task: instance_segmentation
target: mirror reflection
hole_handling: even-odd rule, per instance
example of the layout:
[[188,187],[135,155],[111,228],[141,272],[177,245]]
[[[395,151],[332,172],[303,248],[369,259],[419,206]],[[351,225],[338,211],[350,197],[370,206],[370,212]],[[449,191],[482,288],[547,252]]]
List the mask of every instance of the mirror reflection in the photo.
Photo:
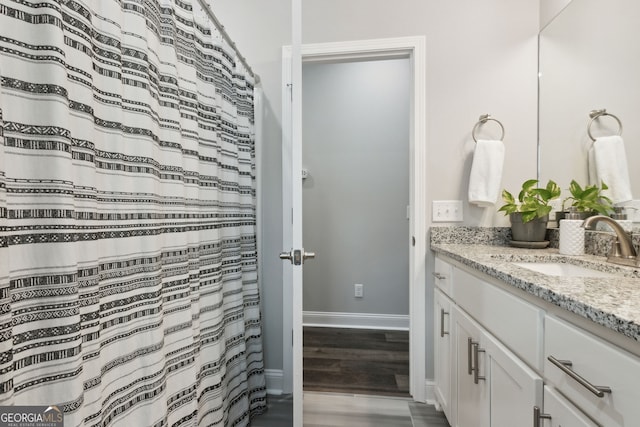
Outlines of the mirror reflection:
[[[616,135],[619,131],[618,117],[623,127],[621,137],[624,142],[632,199],[640,199],[640,144],[640,121],[636,119],[640,111],[640,38],[637,33],[640,20],[640,3],[635,0],[610,0],[606,2],[594,0],[572,0],[563,11],[540,32],[539,73],[540,82],[539,103],[539,176],[541,183],[553,178],[561,187],[565,195],[572,179],[584,185],[589,184],[588,153],[593,143],[588,133],[591,120],[589,113],[593,110],[604,109],[615,116],[600,116],[591,123],[590,132],[594,138]],[[640,211],[627,209],[630,218],[636,222],[640,221]],[[640,207],[640,201],[634,200],[622,204]]]

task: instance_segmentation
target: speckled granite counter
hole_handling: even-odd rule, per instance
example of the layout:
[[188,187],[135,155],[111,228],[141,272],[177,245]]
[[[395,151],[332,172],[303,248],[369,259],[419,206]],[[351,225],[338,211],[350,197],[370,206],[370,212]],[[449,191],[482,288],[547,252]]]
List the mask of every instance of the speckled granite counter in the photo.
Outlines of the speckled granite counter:
[[[640,344],[640,269],[607,263],[605,258],[600,256],[586,255],[578,257],[560,255],[557,249],[523,249],[491,244],[467,244],[437,243],[432,240],[431,247],[436,253],[441,254],[535,296],[624,335]],[[512,262],[538,262],[541,261],[555,261],[578,265],[614,274],[612,277],[587,278],[583,277],[560,277],[537,273],[526,268],[517,266]]]

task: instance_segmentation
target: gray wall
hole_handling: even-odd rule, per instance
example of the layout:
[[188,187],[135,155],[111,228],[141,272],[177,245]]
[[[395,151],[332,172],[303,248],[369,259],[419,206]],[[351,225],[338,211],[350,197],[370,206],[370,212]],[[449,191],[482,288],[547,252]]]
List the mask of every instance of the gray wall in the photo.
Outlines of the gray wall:
[[[464,200],[464,226],[508,226],[508,220],[494,209],[484,209],[466,204],[473,141],[470,133],[480,114],[490,113],[504,124],[506,131],[506,151],[502,185],[514,187],[536,174],[537,136],[537,36],[540,19],[540,2],[528,0],[462,0],[452,1],[430,0],[303,0],[303,43],[310,43],[426,35],[427,44],[426,96],[428,105],[426,117],[428,166],[427,175],[427,213],[431,208],[431,200]],[[262,240],[264,270],[262,276],[265,329],[265,362],[268,369],[282,369],[282,263],[277,256],[282,249],[281,136],[281,46],[291,44],[290,0],[211,0],[215,12],[262,80],[266,99],[264,156],[260,176],[263,186],[264,209],[262,216],[265,231]],[[427,309],[432,308],[433,282],[431,276],[433,256],[427,258]],[[427,378],[432,378],[432,364],[427,357]],[[427,335],[427,356],[432,352],[431,335]],[[428,314],[426,328],[430,332],[432,316]]]
[[[309,170],[309,177],[303,181],[304,240],[305,248],[316,252],[316,259],[304,265],[304,311],[391,314],[409,314],[409,222],[406,216],[406,208],[409,203],[409,152],[410,64],[409,58],[336,63],[303,63],[303,136],[303,166]],[[354,283],[364,284],[364,298],[354,298]]]

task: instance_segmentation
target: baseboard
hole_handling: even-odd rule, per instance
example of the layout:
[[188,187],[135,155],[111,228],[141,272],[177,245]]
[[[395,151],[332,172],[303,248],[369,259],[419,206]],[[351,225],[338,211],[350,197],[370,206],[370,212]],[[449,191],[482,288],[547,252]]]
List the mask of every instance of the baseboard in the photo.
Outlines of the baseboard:
[[276,395],[283,395],[283,371],[275,369],[265,369],[265,375],[267,391],[267,394]]
[[409,330],[410,319],[408,315],[382,314],[358,313],[320,312],[305,311],[303,314],[303,326],[314,326],[344,328],[378,329],[391,330]]
[[433,380],[427,380],[429,379],[425,380],[425,392],[426,402],[427,404],[436,406],[437,400],[436,402],[435,391],[435,384]]

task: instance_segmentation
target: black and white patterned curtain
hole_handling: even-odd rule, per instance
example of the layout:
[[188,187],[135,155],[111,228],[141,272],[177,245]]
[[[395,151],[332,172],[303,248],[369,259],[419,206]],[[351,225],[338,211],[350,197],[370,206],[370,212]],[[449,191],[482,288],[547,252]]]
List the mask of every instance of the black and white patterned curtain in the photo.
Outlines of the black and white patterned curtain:
[[3,0],[0,4],[0,143],[0,405],[57,405],[65,412],[65,426],[247,426],[251,416],[265,409],[265,389],[256,262],[253,80],[195,0]]

